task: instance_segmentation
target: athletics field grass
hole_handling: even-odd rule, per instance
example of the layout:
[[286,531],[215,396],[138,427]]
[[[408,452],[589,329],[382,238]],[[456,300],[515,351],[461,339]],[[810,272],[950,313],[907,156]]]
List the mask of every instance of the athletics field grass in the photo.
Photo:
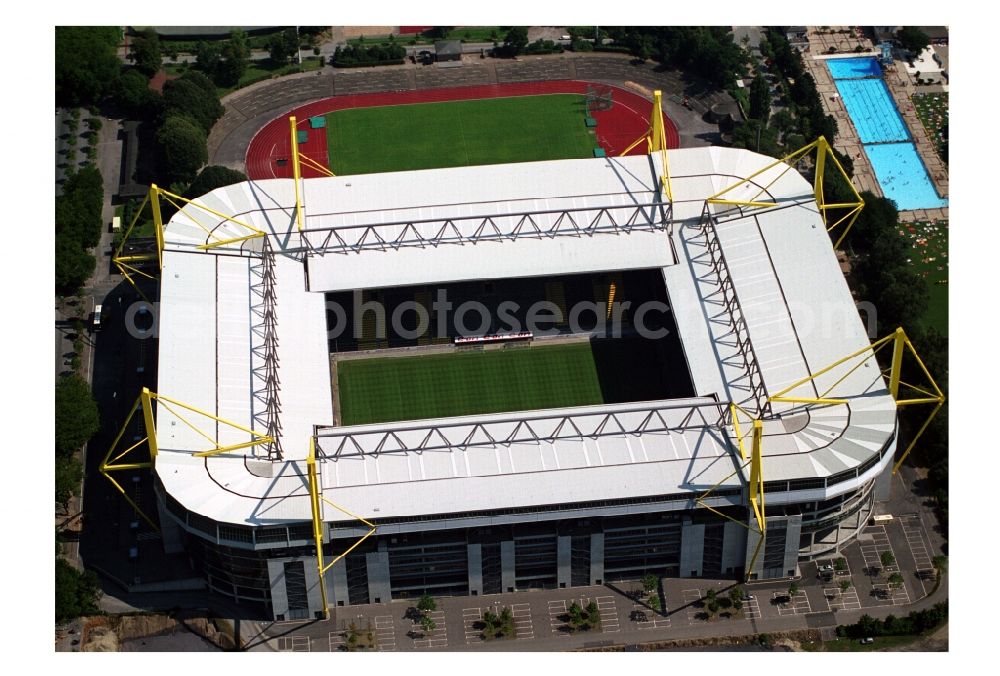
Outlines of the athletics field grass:
[[604,403],[601,385],[590,343],[582,342],[565,345],[465,352],[408,357],[393,357],[342,361],[338,363],[338,375],[342,424],[348,425],[599,404]]
[[592,157],[597,144],[595,134],[585,126],[585,97],[574,94],[560,94],[471,100],[341,110],[327,114],[327,137],[331,171],[341,175],[531,161]]

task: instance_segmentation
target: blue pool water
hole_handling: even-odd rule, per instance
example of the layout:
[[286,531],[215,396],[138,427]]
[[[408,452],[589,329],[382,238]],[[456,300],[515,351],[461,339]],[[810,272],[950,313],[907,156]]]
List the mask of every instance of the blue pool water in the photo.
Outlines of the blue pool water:
[[880,185],[886,197],[895,201],[899,210],[906,210],[948,207],[948,200],[939,197],[912,142],[865,145],[865,150],[873,167]]
[[854,125],[858,131],[862,143],[901,142],[911,140],[906,124],[897,111],[890,93],[881,79],[852,79],[836,81],[836,85]]
[[906,126],[887,87],[881,78],[882,72],[876,59],[869,57],[826,60],[827,66],[858,134],[885,196],[894,200],[899,210],[911,210],[946,207],[949,200],[939,197],[916,150]]
[[882,71],[877,61],[870,57],[862,57],[858,58],[846,58],[828,59],[827,64],[832,76],[835,80],[846,79],[876,77],[881,77]]

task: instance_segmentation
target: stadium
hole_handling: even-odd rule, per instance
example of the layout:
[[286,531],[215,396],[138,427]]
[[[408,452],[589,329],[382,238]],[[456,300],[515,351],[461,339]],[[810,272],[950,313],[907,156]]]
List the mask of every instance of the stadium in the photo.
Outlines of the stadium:
[[[889,491],[897,438],[897,405],[933,400],[900,399],[900,362],[911,345],[902,331],[872,344],[835,256],[827,222],[846,227],[864,204],[826,204],[821,191],[824,161],[836,162],[823,138],[782,161],[739,148],[668,148],[670,132],[656,94],[637,147],[610,154],[580,143],[571,159],[467,158],[459,165],[394,171],[376,163],[333,176],[332,154],[299,152],[333,121],[283,116],[270,127],[285,129],[261,162],[275,178],[253,178],[187,201],[153,185],[148,202],[156,215],[165,199],[179,208],[167,222],[157,222],[159,285],[157,392],[143,391],[101,468],[106,476],[151,467],[154,475],[164,550],[188,553],[210,589],[277,621],[323,617],[333,608],[432,594],[480,596],[529,589],[597,585],[652,573],[667,576],[762,580],[796,576],[799,563],[835,551],[854,537]],[[892,344],[893,368],[885,374],[873,353]],[[812,183],[794,167],[815,149]],[[589,93],[580,117],[596,118],[600,96]],[[394,123],[385,115],[372,119],[376,139]],[[148,441],[149,462],[129,460]],[[139,262],[118,256],[124,273]],[[124,449],[126,429],[139,443]]]

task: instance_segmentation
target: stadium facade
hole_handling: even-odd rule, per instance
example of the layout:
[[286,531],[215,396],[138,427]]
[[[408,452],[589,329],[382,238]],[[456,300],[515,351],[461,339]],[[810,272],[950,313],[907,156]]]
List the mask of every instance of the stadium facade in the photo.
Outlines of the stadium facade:
[[[251,181],[217,189],[197,201],[213,211],[182,209],[165,225],[162,258],[154,472],[164,546],[168,552],[187,551],[211,589],[278,620],[318,617],[329,607],[385,602],[421,594],[487,595],[516,590],[599,584],[652,572],[669,576],[778,578],[796,575],[799,563],[837,550],[860,531],[879,499],[886,499],[896,440],[896,406],[873,356],[803,383],[801,397],[836,397],[841,404],[816,406],[768,398],[871,343],[839,266],[810,182],[783,164],[753,176],[775,160],[746,150],[708,147],[670,151],[671,200],[663,193],[662,164],[652,156],[563,160],[303,180],[304,228],[299,228],[293,179]],[[691,394],[680,398],[350,426],[337,425],[327,294],[428,285],[635,271],[655,271],[669,301]],[[731,402],[760,418],[766,536],[762,548],[748,507],[751,473],[741,456]],[[726,196],[734,200],[774,199],[770,209],[709,204],[706,199],[752,175]],[[327,562],[350,550],[320,576],[315,547],[319,535]],[[314,456],[317,502],[313,504],[309,463]],[[252,238],[246,225],[266,234]]]

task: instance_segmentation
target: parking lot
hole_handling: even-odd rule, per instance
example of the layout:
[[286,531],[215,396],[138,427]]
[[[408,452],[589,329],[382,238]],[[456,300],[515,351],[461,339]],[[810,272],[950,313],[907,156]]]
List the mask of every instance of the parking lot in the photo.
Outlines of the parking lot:
[[[423,633],[408,601],[343,609],[335,623],[299,623],[315,632],[312,644],[305,636],[288,636],[299,631],[296,624],[282,628],[283,637],[272,640],[272,649],[290,652],[314,650],[344,650],[345,624],[353,620],[363,633],[371,621],[379,651],[408,650],[549,650],[598,643],[626,643],[695,635],[700,630],[713,634],[746,632],[753,622],[753,631],[767,631],[768,622],[814,619],[832,611],[854,612],[875,608],[904,608],[927,592],[913,578],[916,572],[932,570],[927,533],[919,517],[907,516],[867,526],[856,541],[840,552],[801,566],[801,579],[752,583],[742,587],[746,598],[739,612],[726,607],[732,580],[663,579],[661,585],[662,612],[651,609],[639,581],[577,589],[573,597],[564,590],[544,590],[492,596],[487,598],[445,597],[437,599],[438,609],[429,613],[436,625],[434,631]],[[517,634],[511,639],[483,640],[479,623],[486,609],[498,614],[505,607],[511,608]],[[574,601],[583,609],[593,601],[599,607],[601,629],[569,632],[565,616]],[[705,604],[709,589],[714,589],[720,602],[720,611],[710,615]],[[904,585],[891,589],[887,576],[898,570],[904,578]],[[892,566],[882,567],[881,556],[886,550],[898,558]],[[788,587],[794,582],[800,586],[795,595],[789,598]],[[876,577],[866,574],[871,567],[880,569]],[[852,586],[842,590],[840,583],[849,580]]]
[[[886,575],[899,571],[898,560],[892,546],[884,523],[866,527],[858,537],[861,553],[864,559],[866,568],[870,569],[879,569]],[[896,562],[887,566],[882,566],[881,557],[884,552],[891,553]]]

